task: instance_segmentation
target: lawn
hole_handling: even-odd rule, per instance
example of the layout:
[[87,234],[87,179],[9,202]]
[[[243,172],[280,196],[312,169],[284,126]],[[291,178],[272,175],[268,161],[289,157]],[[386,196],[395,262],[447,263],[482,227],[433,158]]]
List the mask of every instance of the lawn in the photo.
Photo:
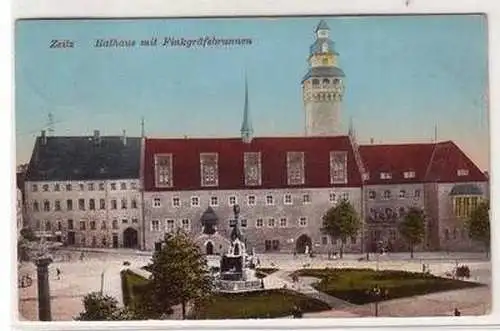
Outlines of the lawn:
[[234,319],[257,318],[274,318],[287,316],[291,315],[294,306],[299,307],[303,313],[329,310],[330,308],[327,304],[320,301],[289,290],[276,289],[272,290],[257,291],[242,293],[219,293],[212,295],[208,302],[202,306],[196,307],[191,317],[193,319]]
[[313,285],[316,289],[320,291],[354,304],[363,304],[376,301],[376,298],[368,292],[377,285],[381,288],[384,293],[386,289],[388,294],[380,300],[387,300],[444,291],[481,286],[481,284],[477,283],[437,277],[432,275],[413,272],[386,270],[376,271],[372,269],[302,269],[293,273],[300,277],[304,276],[320,278],[320,281]]

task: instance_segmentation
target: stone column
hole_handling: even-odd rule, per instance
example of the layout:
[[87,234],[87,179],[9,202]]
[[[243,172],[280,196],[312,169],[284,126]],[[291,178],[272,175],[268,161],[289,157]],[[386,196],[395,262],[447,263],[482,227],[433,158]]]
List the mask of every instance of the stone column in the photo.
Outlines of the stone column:
[[49,272],[48,267],[52,260],[51,258],[47,257],[43,257],[36,260],[37,272],[38,301],[39,321],[51,321],[51,304],[50,300],[49,277]]

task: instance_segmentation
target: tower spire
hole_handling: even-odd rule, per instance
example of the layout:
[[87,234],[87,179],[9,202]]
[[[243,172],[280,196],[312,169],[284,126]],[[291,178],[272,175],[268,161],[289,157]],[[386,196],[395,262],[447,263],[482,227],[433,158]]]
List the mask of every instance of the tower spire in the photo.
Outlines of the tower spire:
[[248,87],[247,76],[245,72],[245,89],[244,104],[244,108],[243,119],[241,129],[241,136],[242,140],[246,143],[250,143],[253,137],[253,130],[250,118],[249,110],[248,89]]

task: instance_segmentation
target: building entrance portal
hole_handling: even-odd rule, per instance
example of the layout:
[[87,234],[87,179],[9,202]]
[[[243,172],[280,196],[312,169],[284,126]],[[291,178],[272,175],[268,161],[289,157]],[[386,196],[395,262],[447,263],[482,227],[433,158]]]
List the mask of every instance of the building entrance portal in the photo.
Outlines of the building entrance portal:
[[312,241],[310,237],[304,234],[297,239],[296,244],[296,252],[299,254],[305,254],[306,252],[310,252],[310,251],[312,247]]
[[213,255],[214,253],[214,247],[211,241],[210,241],[206,243],[206,255]]
[[126,248],[137,248],[138,246],[138,231],[134,229],[129,227],[124,231],[123,236],[123,246]]

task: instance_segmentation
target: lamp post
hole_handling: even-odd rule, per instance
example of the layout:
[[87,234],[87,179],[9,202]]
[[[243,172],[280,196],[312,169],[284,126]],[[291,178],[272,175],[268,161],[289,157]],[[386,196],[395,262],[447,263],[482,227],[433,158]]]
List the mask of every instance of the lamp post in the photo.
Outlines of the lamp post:
[[376,285],[367,293],[374,297],[375,301],[374,300],[375,306],[375,311],[374,313],[375,317],[378,317],[379,313],[379,302],[380,302],[382,298],[386,298],[388,295],[388,291],[389,290],[380,288],[378,285]]

